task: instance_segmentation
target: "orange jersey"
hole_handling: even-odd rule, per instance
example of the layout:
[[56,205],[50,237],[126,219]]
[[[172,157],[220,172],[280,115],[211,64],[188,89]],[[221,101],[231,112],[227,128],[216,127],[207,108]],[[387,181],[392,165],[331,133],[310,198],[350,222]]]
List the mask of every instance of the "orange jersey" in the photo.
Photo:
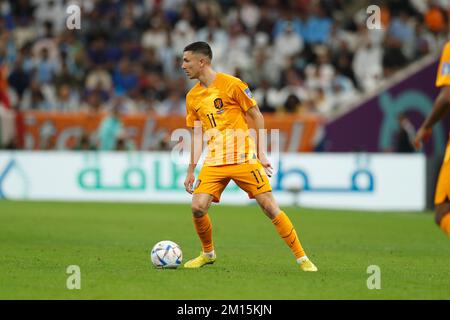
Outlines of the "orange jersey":
[[198,82],[188,93],[186,97],[186,123],[188,127],[194,127],[194,121],[200,121],[202,126],[203,132],[208,138],[208,153],[204,162],[204,166],[216,166],[220,165],[242,163],[252,159],[256,159],[256,150],[254,140],[249,136],[248,126],[245,115],[246,111],[257,104],[246,83],[235,77],[222,73],[217,73],[214,81],[208,88],[204,87]]
[[438,69],[436,82],[436,86],[439,87],[447,85],[450,85],[450,42],[447,42],[444,48],[440,59],[440,63]]

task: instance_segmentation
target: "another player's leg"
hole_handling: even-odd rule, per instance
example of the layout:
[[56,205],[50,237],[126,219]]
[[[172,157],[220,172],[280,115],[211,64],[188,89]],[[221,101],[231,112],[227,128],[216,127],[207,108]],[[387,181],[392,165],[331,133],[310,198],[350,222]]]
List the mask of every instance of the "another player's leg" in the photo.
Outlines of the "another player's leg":
[[450,236],[450,202],[446,201],[435,206],[435,221],[436,223],[447,236]]
[[264,212],[271,220],[280,236],[289,247],[295,256],[300,267],[304,271],[311,271],[313,272],[318,270],[316,266],[309,260],[301,244],[294,227],[288,216],[279,208],[273,196],[272,192],[265,192],[255,196],[256,200]]
[[449,203],[450,195],[450,139],[446,149],[444,159],[440,171],[436,186],[434,203],[435,205],[435,221],[444,233],[450,236],[450,201]]
[[184,265],[185,268],[198,268],[203,266],[206,264],[213,264],[216,258],[214,250],[214,246],[212,238],[212,225],[209,216],[207,212],[213,198],[210,194],[199,193],[193,195],[192,206],[193,220],[196,231],[200,239],[202,246],[202,251],[198,257],[188,261]]

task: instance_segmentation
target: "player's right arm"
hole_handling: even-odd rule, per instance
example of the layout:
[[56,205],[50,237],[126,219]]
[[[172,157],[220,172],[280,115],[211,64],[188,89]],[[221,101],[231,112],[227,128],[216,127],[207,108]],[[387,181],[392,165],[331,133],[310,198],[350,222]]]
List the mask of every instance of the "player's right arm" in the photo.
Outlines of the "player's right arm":
[[184,185],[187,192],[191,194],[193,193],[193,187],[195,180],[195,176],[194,172],[198,162],[203,150],[203,143],[202,130],[201,126],[196,126],[191,129],[191,133],[190,162],[188,167],[187,174]]
[[193,193],[193,187],[195,180],[195,176],[194,172],[197,164],[202,152],[203,148],[202,130],[201,123],[198,118],[197,114],[191,105],[189,95],[186,98],[186,125],[191,128],[190,151],[190,161],[187,172],[186,178],[184,184],[186,191],[191,194]]

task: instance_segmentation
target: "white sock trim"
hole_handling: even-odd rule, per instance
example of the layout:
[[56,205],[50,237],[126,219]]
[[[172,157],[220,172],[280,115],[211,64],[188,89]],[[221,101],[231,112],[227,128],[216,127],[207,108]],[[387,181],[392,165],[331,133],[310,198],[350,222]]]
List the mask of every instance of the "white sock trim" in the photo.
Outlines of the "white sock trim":
[[215,256],[215,251],[213,250],[210,252],[203,252],[204,254],[210,258],[214,258]]
[[297,259],[297,263],[300,264],[305,261],[308,260],[309,260],[307,256],[305,256],[307,255],[303,256]]

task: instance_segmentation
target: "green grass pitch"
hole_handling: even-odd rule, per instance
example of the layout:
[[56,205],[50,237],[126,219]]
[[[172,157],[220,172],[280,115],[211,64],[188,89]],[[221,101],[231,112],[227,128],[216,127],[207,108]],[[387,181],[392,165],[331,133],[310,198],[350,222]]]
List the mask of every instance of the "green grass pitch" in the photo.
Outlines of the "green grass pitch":
[[[450,299],[450,240],[434,224],[431,213],[388,213],[353,211],[314,210],[295,207],[284,208],[294,224],[308,255],[319,268],[319,273],[305,273],[298,269],[292,254],[279,237],[271,223],[255,205],[245,206],[213,205],[210,211],[218,259],[215,264],[196,270],[183,269],[171,270],[156,269],[151,266],[149,252],[153,245],[160,240],[176,241],[182,248],[185,261],[199,253],[200,247],[192,222],[189,205],[34,202],[0,201],[0,299],[417,299]],[[66,286],[68,265],[79,265],[81,272],[81,290],[68,290]],[[381,289],[368,290],[367,285],[369,265],[378,265],[381,271]]]

